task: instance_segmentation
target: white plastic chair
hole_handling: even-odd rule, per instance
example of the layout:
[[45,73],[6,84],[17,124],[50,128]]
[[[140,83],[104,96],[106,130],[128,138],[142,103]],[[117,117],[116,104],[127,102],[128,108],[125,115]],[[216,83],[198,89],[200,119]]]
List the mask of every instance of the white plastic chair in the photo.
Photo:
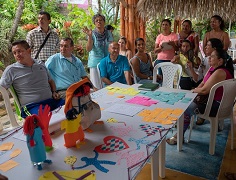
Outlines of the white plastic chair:
[[133,68],[131,61],[130,60],[130,65],[132,72],[135,85],[136,83],[137,85],[138,80],[137,82],[137,77]]
[[[221,127],[223,124],[224,119],[229,118],[231,122],[231,150],[233,150],[234,132],[234,123],[233,110],[236,94],[236,80],[234,79],[229,79],[231,80],[226,80],[218,83],[213,86],[210,91],[208,100],[204,114],[197,114],[198,117],[205,119],[210,121],[210,126],[211,124],[210,131],[210,140],[209,153],[210,155],[214,155],[215,151],[216,138],[216,134],[218,130],[218,126],[219,122]],[[211,108],[212,103],[214,98],[216,89],[217,89],[222,86],[223,88],[223,94],[222,98],[216,117],[211,117],[209,116]],[[194,118],[192,118],[191,121],[190,129],[189,142],[191,135],[191,133],[193,125]]]
[[100,85],[100,87],[97,88],[102,89],[104,86],[105,88],[105,86],[102,80],[99,67],[100,63],[97,64],[97,65],[98,79],[100,83],[99,87]]
[[182,72],[182,68],[181,65],[177,64],[174,64],[170,62],[163,62],[156,65],[153,70],[153,83],[156,83],[157,79],[157,76],[158,68],[161,68],[163,76],[162,87],[173,88],[174,86],[174,79],[176,74],[178,73],[177,81],[176,85],[178,89],[179,88],[179,84]]
[[[4,87],[0,85],[0,91],[2,94],[2,95],[5,105],[6,110],[9,117],[12,128],[14,128],[20,126],[17,122],[16,118],[12,109],[10,100],[9,95],[7,91]],[[14,95],[13,97],[15,98]],[[17,101],[18,103],[18,100]]]

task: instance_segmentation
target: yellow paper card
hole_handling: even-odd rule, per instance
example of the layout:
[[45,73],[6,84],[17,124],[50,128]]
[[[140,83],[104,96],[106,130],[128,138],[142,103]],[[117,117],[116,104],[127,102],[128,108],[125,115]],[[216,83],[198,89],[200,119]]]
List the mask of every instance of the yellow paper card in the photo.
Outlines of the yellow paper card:
[[[55,171],[58,175],[62,176],[62,178],[70,180],[68,179],[77,179],[84,175],[85,174],[91,171],[89,170],[73,170],[69,171]],[[43,175],[39,177],[39,180],[58,180],[58,178],[54,175],[52,171],[51,172],[47,172],[43,174]],[[85,178],[83,179],[90,180],[96,180],[96,176],[95,173],[92,173],[92,174],[88,176]]]
[[15,143],[10,142],[6,142],[8,143],[5,143],[1,145],[0,146],[0,150],[2,151],[6,151],[12,149],[12,148],[14,144]]
[[10,157],[13,158],[19,155],[22,151],[21,149],[16,149],[11,153]]
[[13,168],[18,165],[20,164],[12,160],[10,160],[2,164],[0,164],[0,170],[4,172],[5,172]]

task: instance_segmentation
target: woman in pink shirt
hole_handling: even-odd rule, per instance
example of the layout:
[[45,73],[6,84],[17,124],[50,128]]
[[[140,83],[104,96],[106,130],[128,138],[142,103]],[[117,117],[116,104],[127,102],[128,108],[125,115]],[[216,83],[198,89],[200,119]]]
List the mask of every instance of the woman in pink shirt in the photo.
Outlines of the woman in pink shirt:
[[[220,82],[228,79],[232,79],[234,76],[234,71],[232,59],[228,55],[223,49],[215,49],[211,54],[209,58],[209,62],[210,68],[206,74],[203,80],[200,85],[191,92],[196,93],[198,93],[198,95],[207,95],[209,94],[212,87],[216,84]],[[196,111],[197,112],[204,113],[206,107],[206,103],[199,103],[197,104],[193,102],[184,113],[184,134],[187,129],[190,123],[190,119],[192,115],[194,115]],[[222,97],[223,93],[223,87],[219,87],[216,91],[213,102],[211,108],[210,115],[211,117],[215,117],[217,113]],[[167,143],[171,145],[177,144],[177,136],[176,134],[172,137],[167,139]]]
[[[164,19],[163,21],[162,19],[161,27],[162,33],[158,35],[156,39],[154,53],[157,54],[157,62],[155,65],[162,62],[170,62],[173,58],[175,54],[175,51],[178,51],[178,37],[176,33],[172,32],[171,31],[171,21],[168,19]],[[159,74],[161,73],[159,70]]]

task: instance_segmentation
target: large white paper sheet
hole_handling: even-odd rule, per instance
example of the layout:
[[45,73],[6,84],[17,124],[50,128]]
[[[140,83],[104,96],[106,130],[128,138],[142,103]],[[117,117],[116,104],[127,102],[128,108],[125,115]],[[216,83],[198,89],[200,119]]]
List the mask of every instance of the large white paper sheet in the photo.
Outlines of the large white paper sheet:
[[111,112],[113,113],[120,114],[133,117],[135,115],[144,109],[142,108],[144,107],[140,107],[124,104],[114,104],[114,105],[104,110],[105,111]]

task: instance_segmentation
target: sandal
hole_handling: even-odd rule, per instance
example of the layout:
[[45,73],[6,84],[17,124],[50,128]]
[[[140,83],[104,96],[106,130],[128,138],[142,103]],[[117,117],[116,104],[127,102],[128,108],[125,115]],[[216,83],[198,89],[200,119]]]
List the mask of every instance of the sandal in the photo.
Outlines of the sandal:
[[170,145],[176,145],[177,143],[177,139],[174,135],[173,137],[166,139],[166,142]]
[[201,118],[197,118],[196,125],[202,125],[204,123],[205,119]]
[[226,172],[225,171],[224,176],[227,178],[225,179],[232,180],[236,180],[236,173]]

